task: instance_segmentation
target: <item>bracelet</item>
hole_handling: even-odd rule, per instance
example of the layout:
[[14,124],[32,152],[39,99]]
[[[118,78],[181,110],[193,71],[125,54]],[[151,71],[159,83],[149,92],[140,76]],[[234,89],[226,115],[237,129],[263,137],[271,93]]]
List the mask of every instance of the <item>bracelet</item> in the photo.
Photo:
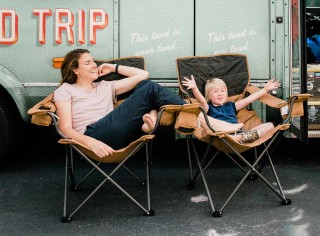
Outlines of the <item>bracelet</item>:
[[116,74],[118,74],[118,72],[119,64],[116,64],[115,71]]

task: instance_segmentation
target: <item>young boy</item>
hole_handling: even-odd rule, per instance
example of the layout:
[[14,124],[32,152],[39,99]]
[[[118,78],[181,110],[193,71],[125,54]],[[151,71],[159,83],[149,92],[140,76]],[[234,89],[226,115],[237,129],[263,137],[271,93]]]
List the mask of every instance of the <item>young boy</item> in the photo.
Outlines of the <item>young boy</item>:
[[[191,75],[191,79],[184,77],[185,81],[181,82],[188,88],[186,89],[191,89],[195,97],[200,104],[206,111],[208,116],[234,124],[238,123],[236,112],[250,104],[258,99],[270,91],[275,89],[280,86],[280,82],[274,79],[269,80],[267,84],[263,88],[247,97],[239,101],[233,102],[227,102],[228,94],[226,85],[224,81],[218,78],[214,78],[207,81],[205,88],[205,98],[201,93],[197,87],[196,83],[194,79],[193,75]],[[251,142],[255,141],[269,131],[275,127],[271,122],[268,122],[260,125],[248,131],[245,131],[239,134],[235,134],[233,138],[240,143]]]

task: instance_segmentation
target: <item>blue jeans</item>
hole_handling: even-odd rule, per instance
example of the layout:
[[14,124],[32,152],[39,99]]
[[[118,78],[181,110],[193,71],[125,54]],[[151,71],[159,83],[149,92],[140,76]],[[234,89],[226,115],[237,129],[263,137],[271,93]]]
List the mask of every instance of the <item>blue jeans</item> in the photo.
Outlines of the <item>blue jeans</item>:
[[185,104],[186,102],[165,88],[156,83],[149,80],[144,80],[138,84],[133,93],[119,106],[107,115],[96,122],[87,126],[85,134],[101,141],[102,141],[111,147],[115,149],[123,148],[133,141],[140,137],[142,134],[141,128],[143,124],[142,116],[154,109],[158,110],[161,106],[170,104],[179,105]]

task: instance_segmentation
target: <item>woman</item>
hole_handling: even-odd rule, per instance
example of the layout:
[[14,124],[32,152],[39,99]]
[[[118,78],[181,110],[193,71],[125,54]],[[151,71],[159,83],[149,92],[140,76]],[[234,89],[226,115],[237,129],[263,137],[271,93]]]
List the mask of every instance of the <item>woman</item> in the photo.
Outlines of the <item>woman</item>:
[[[121,148],[127,145],[134,140],[141,136],[141,129],[144,122],[142,118],[143,116],[148,126],[152,125],[155,113],[150,111],[159,109],[162,105],[171,104],[183,105],[184,101],[166,89],[151,81],[147,80],[149,74],[147,71],[132,67],[105,63],[98,67],[95,62],[89,51],[85,49],[77,49],[70,52],[65,56],[63,64],[61,68],[62,78],[61,85],[54,93],[54,100],[59,118],[59,128],[65,136],[78,141],[88,146],[97,156],[101,157],[112,155],[115,149]],[[99,77],[112,72],[116,72],[126,76],[126,78],[116,81],[107,81],[93,82]],[[116,100],[116,96],[127,92],[135,88],[134,93],[124,101],[121,105],[114,109],[113,105]],[[149,131],[153,127],[148,127]]]
[[[54,100],[59,118],[59,128],[64,135],[88,146],[97,156],[101,157],[112,155],[115,150],[126,146],[140,136],[142,132],[144,120],[148,126],[152,126],[156,114],[153,110],[158,110],[161,106],[170,104],[182,105],[186,103],[180,98],[158,84],[154,82],[147,80],[149,74],[147,71],[132,67],[105,63],[97,67],[96,63],[88,50],[84,49],[77,49],[70,52],[65,56],[61,69],[62,78],[61,85],[54,93]],[[106,81],[94,82],[99,77],[110,73],[115,72],[127,77],[116,81]],[[116,96],[127,92],[134,89],[133,93],[120,105],[114,109],[113,105],[116,100]],[[151,129],[154,127],[146,127]]]

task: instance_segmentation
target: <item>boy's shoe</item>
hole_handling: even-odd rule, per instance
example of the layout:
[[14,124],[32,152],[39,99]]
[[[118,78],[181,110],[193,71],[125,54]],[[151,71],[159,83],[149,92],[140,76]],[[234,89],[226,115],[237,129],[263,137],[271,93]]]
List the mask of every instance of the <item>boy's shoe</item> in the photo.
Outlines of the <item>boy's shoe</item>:
[[260,134],[259,130],[255,129],[254,129],[243,133],[242,136],[241,142],[239,143],[245,143],[249,142],[250,143],[255,141],[260,138]]

